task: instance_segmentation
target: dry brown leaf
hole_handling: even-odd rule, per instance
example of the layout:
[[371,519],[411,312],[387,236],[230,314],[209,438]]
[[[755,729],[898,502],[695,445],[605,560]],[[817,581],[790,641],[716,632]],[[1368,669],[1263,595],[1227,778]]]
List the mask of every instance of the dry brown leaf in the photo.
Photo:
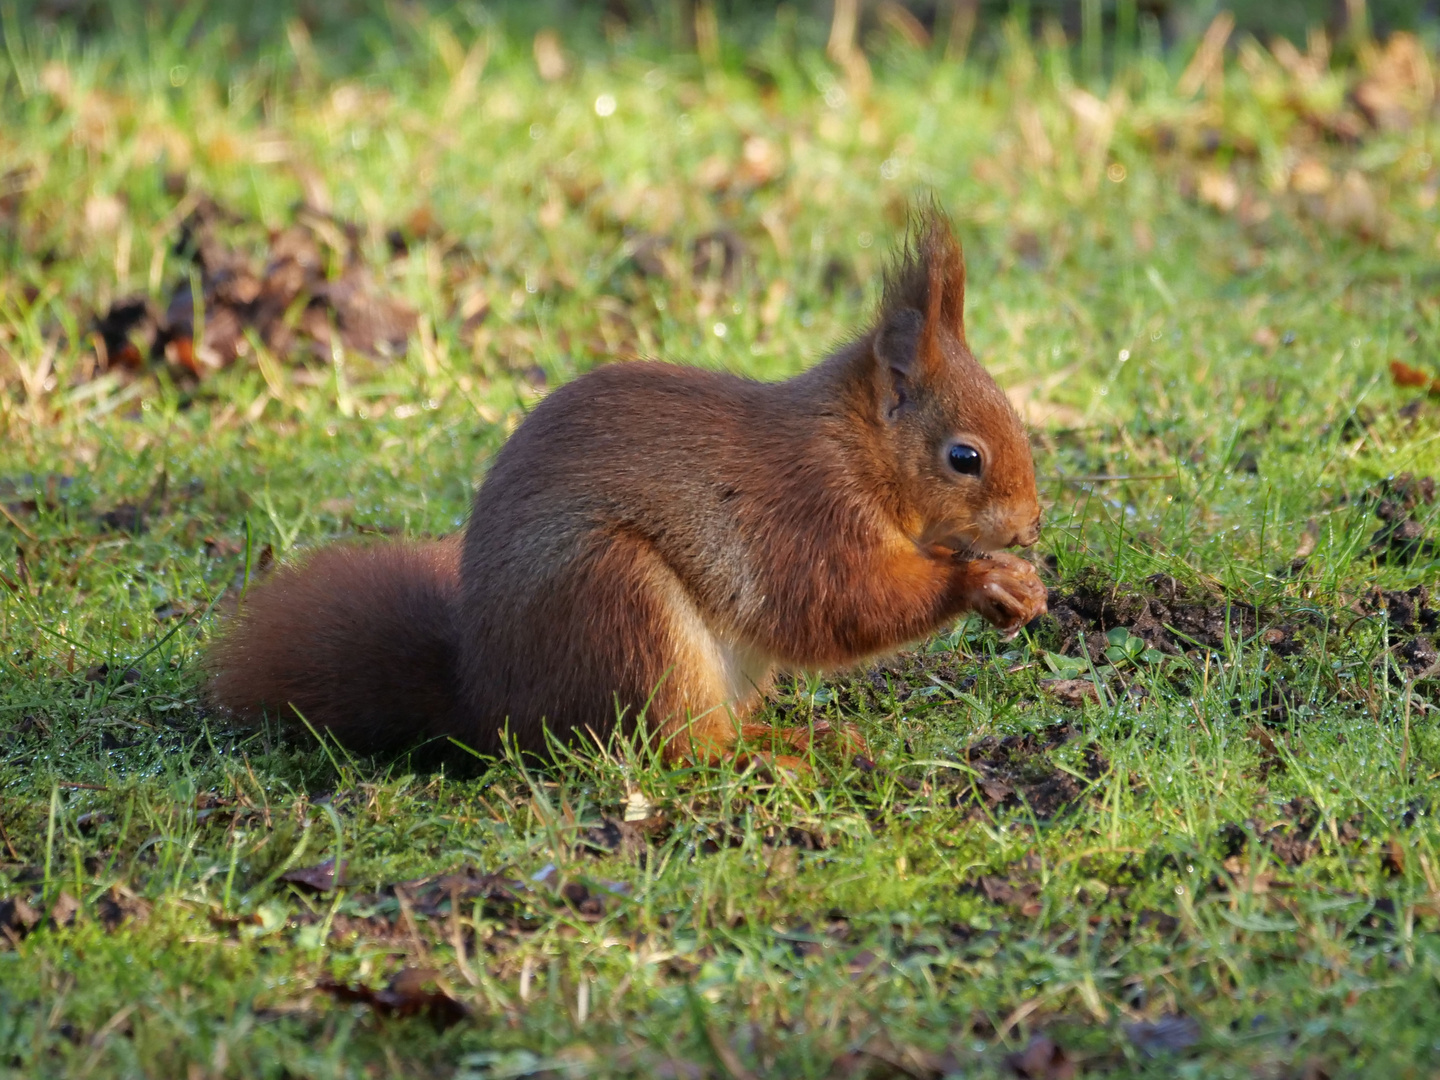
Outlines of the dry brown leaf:
[[537,70],[541,78],[548,82],[555,82],[563,78],[568,73],[569,65],[561,44],[560,37],[554,29],[544,28],[536,33],[533,43],[533,53]]
[[1330,170],[1324,163],[1312,158],[1305,158],[1296,164],[1290,175],[1290,188],[1300,195],[1323,195],[1333,187],[1334,181]]
[[1128,1040],[1148,1058],[1165,1053],[1175,1053],[1186,1049],[1198,1042],[1201,1037],[1200,1025],[1193,1018],[1179,1014],[1167,1014],[1154,1021],[1143,1021],[1127,1024],[1124,1029]]
[[1230,213],[1240,204],[1241,192],[1238,182],[1228,172],[1217,169],[1207,169],[1198,176],[1197,193],[1200,201],[1223,213]]
[[1294,559],[1306,559],[1314,552],[1319,540],[1319,529],[1315,519],[1310,519],[1306,524],[1293,556]]
[[1088,701],[1098,703],[1100,699],[1096,687],[1090,679],[1049,679],[1040,681],[1040,686],[1064,705],[1074,707],[1081,707]]
[[1374,126],[1383,130],[1405,131],[1430,108],[1435,96],[1434,76],[1424,47],[1412,33],[1398,32],[1391,35],[1384,48],[1379,54],[1369,75],[1356,86],[1353,93],[1356,101]]
[[1006,1055],[1005,1064],[1015,1076],[1029,1080],[1072,1080],[1077,1074],[1076,1065],[1063,1048],[1047,1036],[1038,1033],[1030,1041],[1024,1050]]
[[380,1014],[402,1017],[425,1013],[440,1027],[448,1027],[468,1016],[469,1008],[441,989],[427,990],[425,984],[435,982],[439,976],[434,970],[423,968],[406,968],[395,975],[384,990],[377,990],[365,987],[354,987],[324,979],[316,985],[341,1000],[366,1004]]
[[1347,171],[1339,186],[1330,193],[1325,203],[1325,219],[1327,224],[1338,231],[1347,231],[1363,238],[1375,238],[1380,234],[1382,221],[1380,202],[1372,186],[1364,174],[1354,168]]
[[147,921],[151,912],[151,904],[122,886],[116,885],[100,897],[96,904],[96,911],[102,924],[107,931],[114,931],[127,922],[142,924]]
[[337,869],[333,858],[315,866],[291,870],[281,875],[280,880],[288,883],[300,885],[320,893],[330,893],[338,884],[343,884],[348,867],[348,860],[342,860]]
[[1398,360],[1392,360],[1389,365],[1393,380],[1396,386],[1411,388],[1424,388],[1431,396],[1440,396],[1440,378],[1420,369]]
[[41,917],[24,897],[18,896],[0,902],[0,930],[10,930],[22,933],[29,931],[39,922]]
[[117,232],[125,217],[125,204],[121,199],[113,195],[94,195],[86,200],[83,211],[87,232],[108,235]]
[[67,927],[73,924],[81,908],[79,901],[67,892],[63,891],[56,897],[48,913],[51,920],[56,927]]
[[755,187],[770,183],[780,176],[784,168],[783,156],[774,142],[759,136],[750,136],[744,142],[742,148],[741,165],[738,171],[740,179]]
[[734,171],[729,160],[722,154],[714,154],[700,161],[694,173],[694,181],[700,188],[711,191],[720,191],[729,187],[732,181]]

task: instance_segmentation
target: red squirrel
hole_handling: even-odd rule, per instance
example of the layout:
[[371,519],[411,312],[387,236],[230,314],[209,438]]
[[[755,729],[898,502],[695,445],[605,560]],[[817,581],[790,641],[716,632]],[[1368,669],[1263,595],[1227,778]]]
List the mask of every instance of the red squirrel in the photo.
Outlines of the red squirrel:
[[211,700],[243,718],[297,713],[358,753],[390,751],[448,736],[482,753],[499,753],[505,731],[521,751],[544,752],[546,726],[557,737],[642,723],[669,761],[714,760],[767,742],[803,753],[812,731],[751,722],[778,672],[834,670],[912,643],[971,611],[1010,633],[1045,610],[1046,592],[1032,565],[1002,549],[1036,543],[1041,513],[1027,433],[1005,396],[967,348],[964,326],[965,266],[947,219],[934,208],[921,212],[885,280],[880,309],[870,329],[799,376],[775,384],[661,362],[608,363],[556,390],[537,405],[501,449],[479,488],[465,533],[437,541],[323,547],[256,584],[208,654]]

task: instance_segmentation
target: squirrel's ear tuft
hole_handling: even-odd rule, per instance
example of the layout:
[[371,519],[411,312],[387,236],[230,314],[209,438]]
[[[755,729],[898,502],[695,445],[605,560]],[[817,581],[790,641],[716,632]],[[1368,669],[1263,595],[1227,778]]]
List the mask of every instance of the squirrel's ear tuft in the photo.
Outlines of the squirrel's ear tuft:
[[961,342],[965,340],[964,327],[965,266],[960,246],[943,211],[933,201],[912,211],[904,244],[885,278],[880,320],[882,336],[893,320],[907,310],[920,313],[923,319],[918,336],[917,351],[923,361],[938,353],[939,334],[943,330]]

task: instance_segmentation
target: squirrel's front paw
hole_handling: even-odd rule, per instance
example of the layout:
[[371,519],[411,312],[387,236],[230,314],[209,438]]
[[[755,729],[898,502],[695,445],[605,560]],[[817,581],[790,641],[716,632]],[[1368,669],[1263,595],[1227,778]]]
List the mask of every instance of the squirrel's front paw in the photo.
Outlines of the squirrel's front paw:
[[1032,563],[1002,551],[965,564],[963,596],[967,607],[978,613],[1008,637],[1013,637],[1022,626],[1047,610],[1046,602],[1047,592]]

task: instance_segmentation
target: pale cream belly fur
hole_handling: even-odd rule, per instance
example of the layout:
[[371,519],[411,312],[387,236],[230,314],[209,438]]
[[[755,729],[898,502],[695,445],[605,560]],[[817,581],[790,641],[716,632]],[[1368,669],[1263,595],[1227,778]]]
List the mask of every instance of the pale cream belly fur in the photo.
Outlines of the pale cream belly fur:
[[663,699],[668,705],[659,730],[663,738],[676,745],[672,753],[689,753],[680,745],[692,741],[710,741],[712,736],[730,735],[722,741],[733,741],[735,729],[757,708],[773,683],[777,665],[772,658],[712,626],[668,567],[654,579],[669,615],[669,634],[676,667],[666,676],[671,692],[657,694],[657,703]]

